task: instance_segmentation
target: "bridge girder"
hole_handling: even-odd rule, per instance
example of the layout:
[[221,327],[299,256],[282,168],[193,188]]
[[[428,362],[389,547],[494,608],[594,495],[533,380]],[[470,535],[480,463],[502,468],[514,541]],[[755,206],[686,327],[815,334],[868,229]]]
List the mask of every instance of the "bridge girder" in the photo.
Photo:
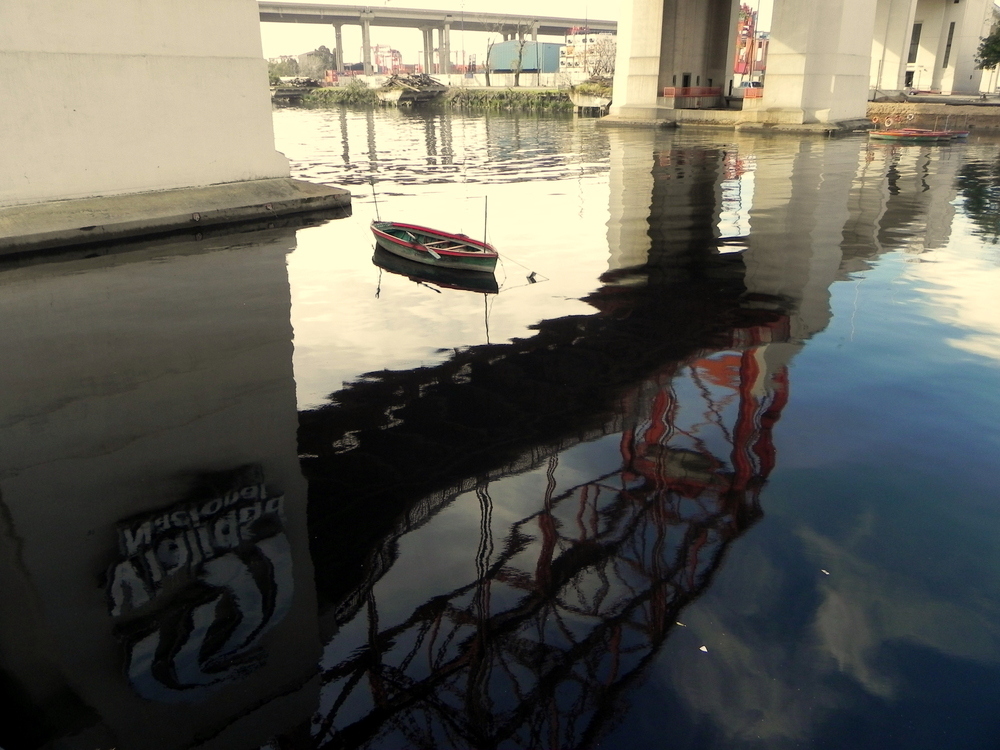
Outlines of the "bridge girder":
[[329,5],[259,2],[260,21],[268,23],[302,23],[336,25],[361,25],[364,21],[373,26],[419,29],[448,23],[468,31],[507,33],[516,33],[535,28],[537,34],[549,36],[562,36],[573,26],[586,26],[593,32],[615,32],[618,21],[474,12],[454,12],[438,10],[373,8],[369,6]]

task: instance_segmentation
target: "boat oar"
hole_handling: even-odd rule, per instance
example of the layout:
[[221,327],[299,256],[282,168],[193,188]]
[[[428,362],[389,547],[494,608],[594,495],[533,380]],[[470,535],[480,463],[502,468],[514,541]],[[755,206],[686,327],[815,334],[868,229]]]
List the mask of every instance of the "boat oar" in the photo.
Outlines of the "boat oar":
[[441,256],[435,251],[432,248],[422,245],[416,237],[410,232],[406,232],[406,236],[418,247],[422,248],[428,252],[435,260],[440,260]]

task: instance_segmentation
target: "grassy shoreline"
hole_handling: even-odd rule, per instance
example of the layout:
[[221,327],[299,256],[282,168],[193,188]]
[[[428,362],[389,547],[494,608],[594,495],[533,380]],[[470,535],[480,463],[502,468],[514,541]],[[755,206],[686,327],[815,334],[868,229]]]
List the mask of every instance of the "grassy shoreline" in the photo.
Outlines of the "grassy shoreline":
[[[568,112],[574,108],[565,91],[550,89],[487,88],[480,87],[460,88],[453,87],[443,97],[429,106],[444,106],[462,109],[505,111],[531,111]],[[374,89],[368,88],[362,84],[352,85],[314,89],[303,97],[303,104],[308,107],[323,107],[344,104],[378,106],[379,102]]]

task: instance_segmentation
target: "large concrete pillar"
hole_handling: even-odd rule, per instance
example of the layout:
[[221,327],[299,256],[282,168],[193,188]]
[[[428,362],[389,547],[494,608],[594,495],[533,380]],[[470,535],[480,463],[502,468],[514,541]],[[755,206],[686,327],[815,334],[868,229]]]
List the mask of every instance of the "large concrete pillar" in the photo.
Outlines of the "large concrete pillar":
[[370,12],[364,12],[361,19],[362,33],[362,41],[363,69],[364,75],[369,76],[373,74],[371,54],[370,21]]
[[983,71],[975,69],[975,54],[981,38],[988,34],[992,23],[992,3],[987,0],[966,0],[960,3],[944,2],[942,33],[939,43],[938,65],[935,78],[938,88],[944,92],[960,94],[973,94],[979,92]]
[[905,87],[905,74],[917,4],[917,0],[878,0],[876,11],[870,68],[871,85],[876,91],[876,95],[884,95],[896,93]]
[[342,24],[334,24],[335,34],[335,57],[336,71],[339,73],[344,73],[343,39],[342,41]]
[[201,226],[218,221],[222,211],[230,217],[257,218],[324,205],[295,197],[302,184],[290,180],[287,160],[275,150],[266,61],[262,57],[259,11],[253,0],[172,0],[168,1],[110,0],[95,4],[66,3],[59,0],[4,0],[0,7],[0,131],[4,138],[0,158],[0,253],[51,243],[66,244]]
[[870,76],[870,62],[875,24],[875,4],[869,0],[828,0],[824,2],[805,2],[801,0],[775,0],[768,58],[767,76],[758,117],[763,121],[792,124],[829,123],[865,118]]
[[663,0],[625,0],[621,3],[618,27],[616,61],[614,80],[614,101],[610,111],[612,115],[626,118],[639,117],[654,117],[659,91],[661,41],[663,34]]
[[615,80],[615,94],[611,115],[635,118],[653,118],[657,116],[656,105],[664,87],[715,87],[726,88],[731,77],[737,4],[729,0],[631,0],[624,3],[619,24]]
[[421,30],[423,41],[423,61],[424,73],[429,74],[433,72],[432,66],[433,56],[433,40],[431,28],[422,28]]
[[450,31],[450,20],[446,20],[441,31],[441,48],[442,62],[441,73],[448,76],[452,71],[451,66]]

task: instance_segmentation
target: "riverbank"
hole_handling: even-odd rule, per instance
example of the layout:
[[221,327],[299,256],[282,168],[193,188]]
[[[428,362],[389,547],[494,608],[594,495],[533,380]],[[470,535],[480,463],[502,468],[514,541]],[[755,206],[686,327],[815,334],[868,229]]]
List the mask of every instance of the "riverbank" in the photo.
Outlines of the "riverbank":
[[[881,124],[888,117],[897,125],[906,123],[911,126],[932,128],[949,127],[983,131],[1000,131],[1000,103],[982,104],[958,104],[939,102],[909,102],[869,102],[867,109],[867,119],[878,118]],[[574,108],[566,89],[523,87],[478,87],[453,87],[439,99],[425,106],[449,107],[466,110],[571,112]],[[635,122],[631,120],[621,123],[631,125],[711,125],[741,129],[759,127],[745,119],[741,110],[671,110],[668,124],[661,120]],[[374,90],[359,81],[343,86],[313,89],[303,96],[302,104],[307,107],[326,107],[344,104],[368,106],[382,105]],[[764,126],[769,130],[783,129]],[[809,130],[805,125],[797,130]]]
[[[474,109],[504,111],[540,111],[563,112],[572,111],[573,105],[566,90],[547,88],[518,88],[453,87],[440,98],[423,106],[442,106],[460,109]],[[360,83],[342,86],[314,89],[304,95],[302,102],[305,107],[325,107],[343,104],[362,105],[380,105],[375,90]]]

